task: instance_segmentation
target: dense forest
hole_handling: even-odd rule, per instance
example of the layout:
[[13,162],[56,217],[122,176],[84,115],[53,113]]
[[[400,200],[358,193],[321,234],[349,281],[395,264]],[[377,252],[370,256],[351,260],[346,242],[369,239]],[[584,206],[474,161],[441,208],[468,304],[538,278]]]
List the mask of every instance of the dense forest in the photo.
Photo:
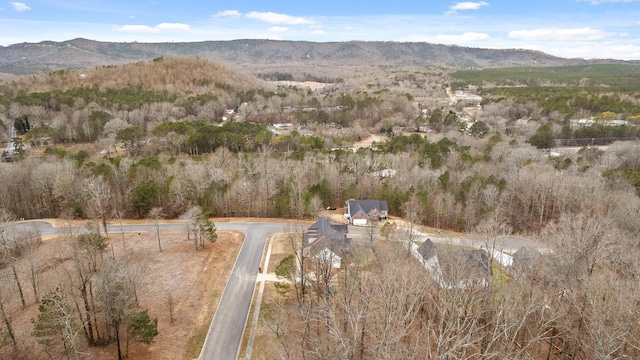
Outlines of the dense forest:
[[[15,153],[5,153],[0,168],[0,205],[15,218],[51,218],[82,219],[153,218],[154,209],[161,209],[165,218],[177,218],[196,206],[207,216],[314,219],[323,208],[341,206],[349,198],[387,200],[391,216],[402,217],[420,226],[471,233],[489,239],[499,235],[518,234],[542,243],[554,256],[539,256],[527,272],[495,278],[489,287],[481,291],[443,289],[421,275],[405,250],[389,245],[371,246],[338,276],[342,285],[315,284],[313,290],[276,299],[267,320],[275,324],[285,318],[300,326],[287,326],[287,333],[275,333],[281,358],[470,358],[598,359],[639,357],[637,292],[640,216],[640,155],[637,142],[640,107],[638,66],[602,65],[585,68],[494,69],[490,71],[460,72],[444,68],[355,67],[350,71],[338,68],[335,74],[308,75],[308,79],[341,79],[315,88],[264,81],[293,79],[287,72],[262,73],[260,79],[198,58],[159,58],[148,62],[35,75],[0,84],[0,137],[4,142],[11,126],[17,131]],[[450,92],[461,89],[483,96],[481,106],[471,108],[462,102],[451,102]],[[565,139],[574,139],[579,148],[559,149]],[[583,126],[571,121],[585,118],[594,121]]]

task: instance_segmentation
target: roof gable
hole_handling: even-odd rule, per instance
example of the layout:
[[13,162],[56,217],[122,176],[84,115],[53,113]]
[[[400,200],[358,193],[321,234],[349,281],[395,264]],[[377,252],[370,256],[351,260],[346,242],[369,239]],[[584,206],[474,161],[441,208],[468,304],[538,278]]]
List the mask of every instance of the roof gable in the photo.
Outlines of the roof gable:
[[347,238],[348,226],[343,224],[331,224],[328,218],[322,216],[303,233],[303,248],[310,247],[311,254],[315,255],[324,248],[327,248],[337,254],[341,254],[342,250],[349,249],[351,248],[351,239]]
[[317,232],[317,237],[344,237],[347,232],[348,234],[348,226],[343,224],[331,224],[328,218],[324,217],[320,217],[315,223],[310,226],[307,231],[313,232]]
[[425,261],[435,256],[437,256],[437,250],[435,244],[429,239],[428,239],[419,247],[418,247],[417,251],[422,257]]
[[387,201],[381,200],[361,200],[349,199],[347,202],[350,216],[354,217],[353,216],[361,210],[364,214],[370,214],[373,210],[377,210],[380,212],[388,212],[388,206]]

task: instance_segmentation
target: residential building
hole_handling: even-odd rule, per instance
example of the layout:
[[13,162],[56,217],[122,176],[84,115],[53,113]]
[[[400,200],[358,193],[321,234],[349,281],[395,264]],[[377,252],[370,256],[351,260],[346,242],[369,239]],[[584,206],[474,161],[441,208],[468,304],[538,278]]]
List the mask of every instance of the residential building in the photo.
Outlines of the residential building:
[[338,268],[346,266],[348,260],[352,245],[351,239],[347,237],[349,227],[345,224],[332,224],[327,217],[321,217],[303,233],[302,244],[303,252],[305,257],[311,257],[322,260],[331,262],[333,268]]
[[346,210],[345,218],[349,219],[349,224],[363,226],[368,224],[372,221],[376,221],[387,218],[389,210],[387,202],[383,200],[362,200],[348,199],[345,205]]
[[483,249],[462,249],[443,251],[439,251],[437,246],[428,238],[421,246],[416,249],[417,255],[423,264],[442,288],[472,289],[476,287],[483,288],[488,286],[492,273],[488,253]]

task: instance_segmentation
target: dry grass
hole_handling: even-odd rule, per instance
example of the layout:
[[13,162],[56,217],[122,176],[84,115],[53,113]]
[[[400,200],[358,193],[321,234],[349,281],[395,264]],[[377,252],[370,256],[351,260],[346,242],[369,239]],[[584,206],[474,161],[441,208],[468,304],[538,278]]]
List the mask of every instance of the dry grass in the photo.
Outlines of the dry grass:
[[[287,295],[281,295],[277,293],[273,284],[274,283],[266,283],[261,310],[261,314],[256,331],[252,353],[252,360],[264,360],[281,358],[276,345],[279,341],[272,331],[265,322],[265,316],[270,319],[274,314],[275,302],[283,302],[287,299],[292,300],[293,295],[293,291],[289,291]],[[289,334],[286,336],[293,336],[293,334]]]
[[[155,233],[125,234],[126,254],[120,233],[109,234],[109,247],[104,256],[114,256],[131,264],[139,264],[144,269],[138,292],[140,307],[148,310],[150,317],[157,317],[159,334],[151,345],[131,344],[129,350],[129,359],[192,359],[198,356],[215,310],[244,237],[241,233],[220,231],[217,243],[210,244],[203,250],[196,251],[193,243],[185,240],[184,234],[177,232],[161,233],[163,252],[159,252]],[[39,306],[34,300],[33,292],[28,282],[28,264],[24,258],[18,262],[18,274],[21,280],[28,306],[23,310],[18,296],[14,294],[4,303],[12,315],[12,322],[19,347],[17,354],[0,353],[0,358],[13,358],[44,359],[49,358],[31,336],[32,328],[31,319],[37,316]],[[70,248],[62,237],[53,237],[45,240],[36,252],[36,260],[39,270],[40,296],[59,283],[68,284],[65,269],[71,268]],[[117,357],[115,343],[104,347],[82,348],[93,359],[111,359]],[[174,300],[174,324],[170,322],[169,297]],[[59,352],[52,354],[54,358],[63,354]],[[10,346],[5,346],[3,350],[7,351]]]
[[268,268],[268,273],[272,273],[275,274],[276,267],[286,256],[295,254],[291,244],[291,238],[293,237],[296,241],[300,241],[299,235],[292,233],[281,233],[274,236],[273,244],[269,261]]

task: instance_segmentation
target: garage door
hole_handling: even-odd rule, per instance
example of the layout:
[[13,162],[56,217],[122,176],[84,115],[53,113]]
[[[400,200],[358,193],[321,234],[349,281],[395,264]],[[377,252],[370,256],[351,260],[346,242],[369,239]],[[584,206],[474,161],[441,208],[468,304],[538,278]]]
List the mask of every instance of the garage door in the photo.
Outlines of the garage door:
[[362,226],[367,225],[367,219],[353,219],[353,225],[355,225]]

